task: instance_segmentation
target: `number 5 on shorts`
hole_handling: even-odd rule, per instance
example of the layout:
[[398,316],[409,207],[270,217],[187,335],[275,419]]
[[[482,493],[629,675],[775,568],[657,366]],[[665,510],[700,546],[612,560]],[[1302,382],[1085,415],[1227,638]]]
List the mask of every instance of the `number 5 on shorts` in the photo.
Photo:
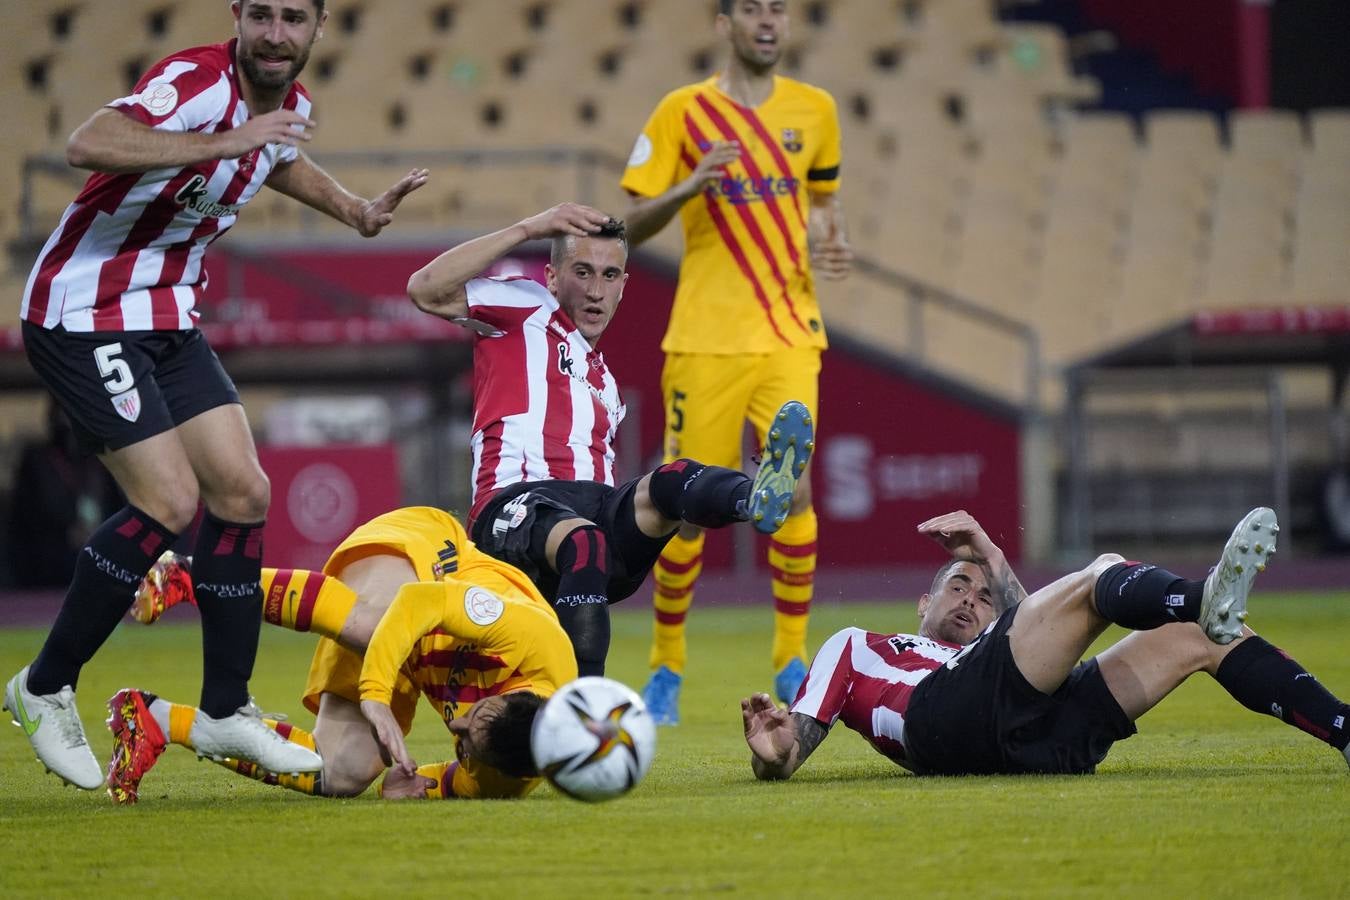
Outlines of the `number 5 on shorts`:
[[119,394],[131,388],[134,384],[131,368],[125,360],[118,358],[123,349],[120,341],[95,347],[94,354],[100,375],[104,380],[104,385],[110,394]]

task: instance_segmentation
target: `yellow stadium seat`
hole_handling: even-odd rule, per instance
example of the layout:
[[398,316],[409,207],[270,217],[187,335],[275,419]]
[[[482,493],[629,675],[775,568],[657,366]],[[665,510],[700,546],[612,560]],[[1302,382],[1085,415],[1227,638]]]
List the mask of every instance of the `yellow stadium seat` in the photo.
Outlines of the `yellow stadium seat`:
[[1323,156],[1335,157],[1350,164],[1350,108],[1325,108],[1311,111],[1308,116],[1314,155]]

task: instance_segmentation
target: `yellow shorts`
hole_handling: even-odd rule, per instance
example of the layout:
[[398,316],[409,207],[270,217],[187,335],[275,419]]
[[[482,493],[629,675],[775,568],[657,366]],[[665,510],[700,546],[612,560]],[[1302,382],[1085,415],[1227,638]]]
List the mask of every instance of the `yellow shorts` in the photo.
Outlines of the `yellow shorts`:
[[739,469],[742,464],[742,437],[744,421],[749,420],[755,429],[758,446],[762,447],[771,418],[786,401],[797,400],[805,404],[818,424],[818,382],[821,364],[821,351],[813,347],[789,348],[768,354],[731,355],[667,353],[661,379],[666,415],[664,458],[667,462],[684,456],[703,463]]
[[[418,581],[438,581],[451,562],[464,574],[472,573],[470,580],[504,595],[526,598],[547,606],[546,602],[520,570],[478,552],[457,520],[442,510],[429,507],[409,507],[388,512],[358,527],[336,548],[323,568],[324,575],[338,576],[345,566],[371,555],[401,556],[413,566]],[[363,657],[329,638],[321,636],[315,651],[302,700],[307,709],[317,713],[321,693],[330,693],[360,704],[359,683]],[[421,689],[401,670],[391,700],[391,708],[405,735],[410,730]]]

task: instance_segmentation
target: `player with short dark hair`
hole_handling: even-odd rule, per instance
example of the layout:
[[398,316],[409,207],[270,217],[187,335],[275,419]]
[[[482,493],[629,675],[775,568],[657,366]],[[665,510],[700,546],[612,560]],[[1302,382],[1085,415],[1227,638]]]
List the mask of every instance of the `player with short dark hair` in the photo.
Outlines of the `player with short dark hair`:
[[[715,528],[743,521],[770,535],[782,525],[813,448],[811,417],[802,403],[784,402],[768,424],[763,462],[753,481],[737,469],[708,466],[689,458],[677,459],[616,487],[612,441],[625,411],[616,384],[597,346],[622,298],[627,252],[624,225],[589,207],[563,204],[501,230],[447,250],[409,279],[408,292],[419,308],[474,329],[474,494],[469,518],[471,535],[479,548],[526,571],[552,603],[573,643],[581,676],[602,674],[610,640],[609,604],[629,596],[642,584],[665,544],[683,523]],[[553,240],[545,285],[523,277],[483,278],[478,275],[527,240]]]
[[97,453],[127,497],[127,505],[100,526],[83,548],[61,610],[37,658],[6,683],[5,706],[24,729],[41,763],[68,782],[89,790],[103,785],[103,774],[84,736],[74,701],[79,675],[127,610],[140,577],[206,505],[194,551],[203,636],[201,714],[194,723],[198,747],[254,760],[278,771],[313,770],[320,764],[316,755],[281,740],[259,722],[247,686],[257,652],[261,539],[270,490],[234,385],[198,329],[196,305],[205,288],[204,250],[233,224],[240,211],[263,186],[272,187],[372,237],[388,225],[402,198],[425,182],[426,170],[414,170],[373,201],[348,192],[298,149],[313,136],[309,96],[297,81],[327,16],[317,0],[233,0],[236,38],[226,43],[181,50],[150,67],[130,96],[113,101],[77,128],[66,145],[68,162],[94,172],[42,249],[26,286],[21,311],[25,348],[33,367],[70,417],[85,452]]
[[[550,605],[522,572],[476,549],[457,520],[439,509],[413,507],[391,511],[359,527],[336,548],[321,572],[263,568],[264,620],[279,627],[320,634],[302,699],[316,716],[313,733],[267,718],[265,724],[289,742],[318,752],[323,762],[321,774],[279,774],[233,759],[216,759],[238,773],[309,794],[349,798],[363,792],[383,773],[382,796],[393,798],[507,798],[523,796],[539,784],[530,753],[530,728],[543,700],[578,675],[571,646]],[[135,803],[141,780],[169,742],[197,750],[188,727],[194,710],[130,688],[109,700],[114,748],[108,771],[109,792],[118,803]],[[137,599],[137,618],[148,623],[177,603],[191,600],[193,588],[186,561],[167,553],[143,583]],[[454,736],[456,759],[419,766],[408,753],[403,737],[411,728],[420,696],[429,702]]]
[[[756,777],[768,780],[791,777],[840,719],[884,755],[917,774],[1092,773],[1114,743],[1135,734],[1135,721],[1194,673],[1206,671],[1242,705],[1257,712],[1274,715],[1339,750],[1350,763],[1350,707],[1327,691],[1299,663],[1245,627],[1247,597],[1253,580],[1275,551],[1279,528],[1273,511],[1258,507],[1237,524],[1208,578],[1195,581],[1109,553],[1027,597],[999,549],[964,510],[927,521],[918,529],[942,543],[954,556],[939,584],[919,600],[919,634],[880,634],[853,627],[834,634],[820,649],[790,710],[777,708],[766,694],[742,700],[743,723]],[[1093,658],[1079,662],[1089,646],[1112,623],[1136,631]]]
[[[730,51],[725,69],[706,80],[676,89],[661,100],[636,139],[620,185],[634,198],[625,216],[634,246],[657,234],[678,212],[685,236],[678,286],[662,349],[666,355],[660,383],[666,412],[665,459],[691,457],[730,468],[740,467],[743,423],[751,422],[762,445],[777,411],[786,400],[798,400],[816,415],[821,354],[827,342],[814,279],[845,277],[852,259],[838,196],[841,158],[840,131],[835,101],[826,91],[775,73],[790,34],[787,0],[723,0],[714,25]],[[807,472],[799,483],[788,518],[767,549],[775,614],[771,660],[776,694],[789,701],[805,673],[807,620],[813,592],[818,528]],[[652,677],[642,695],[659,724],[678,722],[678,697],[687,657],[685,622],[702,565],[704,535],[698,528],[686,527],[666,547],[655,570]]]

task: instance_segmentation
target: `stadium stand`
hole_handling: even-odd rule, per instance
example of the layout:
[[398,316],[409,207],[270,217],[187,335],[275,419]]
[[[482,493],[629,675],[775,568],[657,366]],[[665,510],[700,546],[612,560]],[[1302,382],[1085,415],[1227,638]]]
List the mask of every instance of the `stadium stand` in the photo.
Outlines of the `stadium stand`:
[[[1052,379],[1059,366],[1204,310],[1340,300],[1350,269],[1350,110],[1237,111],[1225,117],[1203,109],[1151,109],[1140,118],[1091,108],[1106,88],[1081,72],[1063,28],[1047,22],[1002,20],[994,0],[815,0],[798,4],[784,69],[832,90],[840,103],[849,173],[843,187],[854,243],[862,255],[911,279],[1036,328]],[[713,71],[717,62],[712,31],[691,25],[690,3],[656,0],[400,0],[397,15],[372,0],[338,0],[306,74],[320,124],[313,154],[358,189],[372,189],[413,164],[434,164],[442,177],[405,207],[405,217],[433,230],[475,229],[581,192],[597,203],[621,204],[613,176],[648,111],[665,90]],[[68,130],[168,49],[221,39],[229,27],[215,2],[42,0],[0,11],[0,24],[21,48],[3,63],[7,109],[32,127],[12,131],[0,152],[0,184],[13,200],[0,211],[0,235],[14,248],[16,269],[63,209],[74,181],[56,163],[24,173],[24,160],[46,152],[58,161]],[[859,278],[832,312],[833,327],[909,355],[916,343],[908,328],[879,339],[871,326],[892,290],[874,279]],[[262,198],[248,211],[257,229],[326,233],[330,225],[279,198]],[[653,249],[678,253],[677,230],[668,228]],[[1020,398],[1005,377],[992,387],[1008,400]],[[956,363],[955,373],[975,383],[988,380]]]

